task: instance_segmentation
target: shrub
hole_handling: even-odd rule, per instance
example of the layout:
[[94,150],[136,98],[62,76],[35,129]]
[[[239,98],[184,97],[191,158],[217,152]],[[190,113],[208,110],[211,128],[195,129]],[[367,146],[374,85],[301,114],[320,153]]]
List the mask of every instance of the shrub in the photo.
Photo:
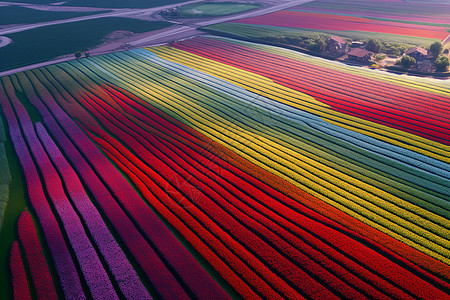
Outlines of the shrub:
[[386,58],[386,54],[377,54],[375,57],[376,61],[378,61],[382,60]]
[[437,72],[438,71],[442,71],[440,72],[446,71],[446,70],[450,64],[449,59],[447,56],[441,55],[436,59],[435,64]]
[[416,61],[414,58],[407,55],[404,55],[400,60],[401,65],[406,69],[408,69],[413,65],[417,62]]

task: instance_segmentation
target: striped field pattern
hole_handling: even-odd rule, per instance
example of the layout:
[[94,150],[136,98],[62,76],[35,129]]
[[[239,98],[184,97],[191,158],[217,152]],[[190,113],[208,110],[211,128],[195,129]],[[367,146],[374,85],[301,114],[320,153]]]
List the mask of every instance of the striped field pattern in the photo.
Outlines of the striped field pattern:
[[450,290],[450,125],[448,121],[450,90],[447,83],[407,78],[340,65],[279,48],[221,38],[199,37],[165,46],[131,50],[53,65],[1,78],[0,97],[2,116],[24,174],[29,208],[18,220],[18,240],[10,251],[10,271],[13,297],[84,299],[226,299],[230,298],[261,299],[448,299]]

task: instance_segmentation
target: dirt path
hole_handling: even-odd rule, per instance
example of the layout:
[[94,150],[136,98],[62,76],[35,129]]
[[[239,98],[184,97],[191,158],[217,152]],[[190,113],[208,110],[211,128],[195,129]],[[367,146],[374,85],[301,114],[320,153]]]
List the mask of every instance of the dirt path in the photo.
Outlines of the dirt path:
[[445,49],[445,45],[450,43],[450,34],[443,40],[442,45],[443,43],[444,47]]

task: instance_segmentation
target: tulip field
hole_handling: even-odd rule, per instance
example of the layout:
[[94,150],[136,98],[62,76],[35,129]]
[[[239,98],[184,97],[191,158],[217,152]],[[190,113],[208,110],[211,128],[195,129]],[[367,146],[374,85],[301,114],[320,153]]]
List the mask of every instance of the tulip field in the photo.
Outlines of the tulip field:
[[314,0],[292,8],[263,15],[236,20],[226,23],[209,26],[205,28],[218,32],[246,36],[250,30],[255,37],[269,29],[276,33],[288,36],[295,32],[299,34],[317,33],[321,34],[336,35],[357,40],[375,38],[392,43],[402,42],[413,45],[428,45],[437,40],[442,41],[449,37],[450,23],[450,4],[444,0],[437,3],[391,0],[387,1],[371,0],[345,0],[341,1],[325,0]]
[[14,154],[0,155],[3,165],[16,163],[22,171],[26,205],[15,221],[14,240],[8,244],[8,278],[11,298],[18,299],[328,299],[450,299],[450,100],[450,85],[444,81],[400,76],[339,64],[280,48],[224,38],[205,36],[156,47],[136,49],[71,61],[2,77],[0,88],[1,120],[5,131],[0,143],[11,143]]

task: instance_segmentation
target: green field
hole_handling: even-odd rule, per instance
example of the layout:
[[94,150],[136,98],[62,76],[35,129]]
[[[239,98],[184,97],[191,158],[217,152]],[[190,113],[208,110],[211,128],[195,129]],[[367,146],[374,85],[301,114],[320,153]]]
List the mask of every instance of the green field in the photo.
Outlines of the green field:
[[106,35],[114,31],[121,30],[125,30],[138,33],[164,28],[172,25],[167,22],[152,22],[140,20],[110,17],[112,18],[102,18],[70,23],[61,24],[38,28],[32,30],[6,35],[14,42],[4,47],[0,48],[0,71],[11,69],[35,63],[49,60],[59,56],[73,53],[79,50],[90,48],[102,43],[102,41]]
[[328,36],[337,35],[345,38],[349,38],[356,41],[366,39],[375,38],[385,42],[402,43],[412,45],[418,45],[427,47],[432,43],[439,40],[433,39],[389,34],[372,32],[348,31],[338,31],[326,30],[290,28],[264,25],[258,25],[234,23],[222,23],[220,24],[211,25],[201,28],[210,32],[230,34],[241,36],[248,38],[262,39],[275,36],[294,36],[320,34]]
[[56,20],[73,18],[107,12],[108,11],[85,12],[76,12],[54,11],[44,11],[38,10],[17,6],[5,6],[0,8],[0,25],[18,24],[27,23],[27,24],[41,22],[52,21]]
[[292,28],[263,25],[258,25],[234,23],[222,23],[203,27],[202,30],[215,35],[222,35],[237,38],[242,38],[259,42],[274,43],[278,45],[285,45],[303,48],[314,51],[314,46],[318,39],[324,40],[331,36],[338,36],[355,41],[367,41],[370,39],[376,39],[380,41],[382,45],[381,52],[393,56],[400,56],[404,51],[417,45],[427,49],[433,42],[438,41],[437,39],[421,38],[417,37],[396,35],[383,33],[356,31],[340,31]]
[[252,4],[245,4],[234,2],[217,2],[215,3],[197,4],[197,3],[181,6],[179,10],[176,11],[176,16],[183,18],[209,17],[214,16],[220,16],[232,14],[250,10],[255,9],[260,7],[260,5]]

